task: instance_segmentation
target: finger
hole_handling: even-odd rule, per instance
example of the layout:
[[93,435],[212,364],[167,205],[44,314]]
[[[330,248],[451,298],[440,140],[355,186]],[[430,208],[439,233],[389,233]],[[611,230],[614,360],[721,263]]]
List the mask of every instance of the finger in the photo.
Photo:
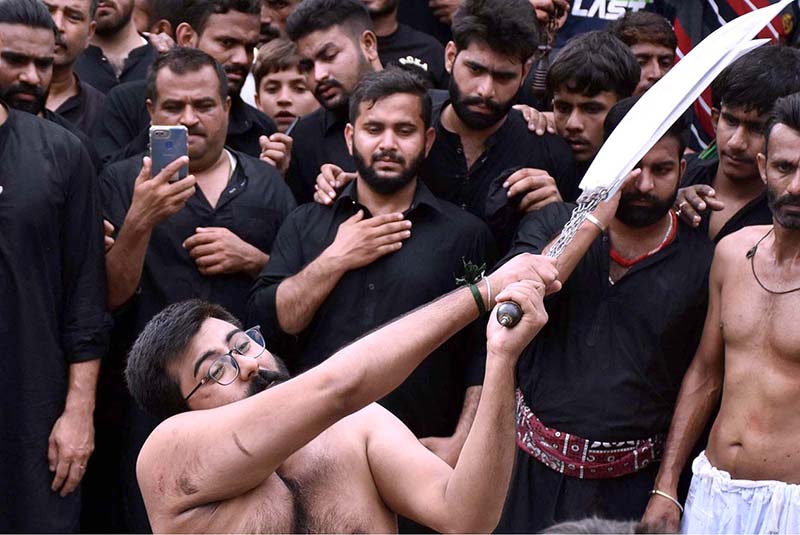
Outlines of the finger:
[[65,497],[77,488],[85,472],[85,467],[76,461],[71,463],[66,481],[61,489],[60,496]]
[[51,435],[48,441],[48,452],[47,450],[48,466],[50,471],[53,472],[55,471],[58,461],[58,446],[55,440],[52,435]]
[[385,224],[395,222],[402,221],[404,218],[403,214],[398,212],[399,213],[393,213],[378,215],[366,220],[366,223],[374,228],[379,227]]
[[560,199],[556,191],[554,191],[550,188],[540,188],[525,195],[520,203],[520,210],[527,213],[540,209],[554,202],[558,202]]
[[114,231],[114,227],[108,220],[104,219],[103,221],[104,227],[104,233],[109,234],[113,233]]
[[314,194],[314,201],[320,204],[327,206],[331,205],[333,203],[333,199],[326,193],[322,189],[317,189]]
[[542,174],[530,174],[523,180],[521,180],[511,185],[507,194],[509,198],[517,195],[531,191],[553,184],[554,181],[548,174],[544,173]]
[[293,139],[285,134],[281,133],[275,133],[270,136],[269,139],[270,142],[281,144],[285,146],[289,146],[293,143]]
[[54,478],[51,486],[51,490],[55,492],[62,488],[63,484],[67,477],[69,472],[70,463],[60,458],[57,464]]
[[379,246],[376,251],[378,257],[383,256],[390,253],[395,252],[400,249],[401,249],[403,241],[398,241],[393,243],[386,245]]
[[353,224],[363,220],[364,216],[364,211],[362,210],[358,210],[355,214],[346,220],[343,224]]
[[503,183],[502,187],[507,189],[512,185],[529,176],[532,170],[528,168],[524,168],[516,171],[509,176]]
[[269,158],[262,154],[259,158],[261,161],[273,167],[278,167],[277,163],[272,159]]
[[151,179],[152,161],[150,157],[144,156],[142,162],[142,167],[135,181],[136,185],[144,181]]
[[262,135],[258,137],[259,145],[262,151],[266,149],[265,148],[269,143],[269,139],[266,135]]
[[707,207],[705,202],[701,196],[700,196],[695,188],[690,187],[685,189],[684,194],[684,200],[690,204],[696,211],[700,212],[705,211]]
[[189,256],[196,260],[204,256],[209,256],[214,254],[218,252],[218,247],[214,244],[202,244],[189,249]]
[[[171,177],[179,171],[181,167],[188,165],[189,161],[188,156],[182,156],[166,165],[153,179],[165,183],[167,183]],[[183,182],[183,179],[174,183],[177,183]]]
[[410,230],[412,226],[411,222],[407,220],[403,220],[401,221],[394,221],[382,224],[375,228],[375,236],[381,236],[395,233]]
[[177,195],[194,188],[196,184],[196,180],[195,176],[190,174],[185,177],[184,179],[178,180],[168,185],[169,188],[168,195]]
[[273,162],[277,162],[281,161],[285,158],[285,154],[282,150],[276,149],[267,149],[261,153],[260,158],[263,160],[268,159]]
[[378,246],[393,244],[394,243],[401,242],[407,239],[411,236],[411,232],[407,230],[406,230],[382,236],[375,241]]

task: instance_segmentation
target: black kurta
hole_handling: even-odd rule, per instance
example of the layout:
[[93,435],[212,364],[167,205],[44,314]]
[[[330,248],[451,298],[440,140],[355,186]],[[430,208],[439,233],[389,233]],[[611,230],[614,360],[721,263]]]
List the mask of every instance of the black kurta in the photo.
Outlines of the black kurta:
[[[698,343],[705,316],[708,274],[713,254],[713,244],[699,231],[680,224],[675,240],[663,250],[636,264],[615,284],[609,284],[609,239],[606,233],[595,240],[561,291],[546,301],[550,320],[523,354],[518,365],[519,385],[530,408],[547,427],[595,441],[622,441],[648,438],[668,430],[681,382]],[[640,517],[657,470],[644,470],[628,476],[604,480],[583,480],[566,476],[548,468],[519,448],[517,465],[500,531],[537,532],[553,523],[595,514],[621,519]],[[524,218],[509,257],[522,252],[538,252],[557,235],[567,221],[575,204],[555,203]]]
[[47,451],[49,435],[65,404],[69,364],[100,358],[106,350],[108,322],[105,306],[106,298],[102,228],[98,191],[91,161],[77,138],[58,126],[27,113],[12,111],[0,130],[0,312],[0,393],[3,402],[0,429],[0,532],[76,531],[81,495],[76,491],[64,499],[49,489],[54,475],[48,470]]

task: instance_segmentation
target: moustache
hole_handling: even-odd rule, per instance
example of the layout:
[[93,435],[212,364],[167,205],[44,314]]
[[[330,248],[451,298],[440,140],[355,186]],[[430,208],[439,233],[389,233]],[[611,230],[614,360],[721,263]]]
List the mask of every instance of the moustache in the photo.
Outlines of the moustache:
[[313,94],[319,99],[317,100],[321,99],[321,94],[329,89],[334,88],[338,88],[343,89],[342,84],[335,80],[327,80],[329,81],[320,82],[315,88]]
[[260,26],[260,34],[263,40],[267,42],[280,37],[280,33],[279,29],[270,24],[262,23]]
[[733,159],[739,162],[751,165],[755,165],[756,163],[755,159],[742,155],[733,154],[728,151],[721,151],[721,155],[731,159]]
[[237,65],[227,65],[222,68],[226,74],[237,74],[244,78],[249,74],[249,69],[243,66]]
[[622,203],[630,203],[642,201],[646,202],[652,205],[659,204],[659,199],[652,194],[644,193],[630,193],[628,194],[622,194],[620,201]]
[[253,376],[248,387],[248,396],[251,396],[261,392],[272,386],[274,386],[290,379],[289,375],[283,371],[279,370],[270,370],[260,369],[255,376]]
[[462,99],[462,105],[465,106],[479,105],[483,105],[490,109],[493,112],[499,113],[503,111],[502,107],[497,101],[480,97],[466,97]]
[[800,195],[788,194],[784,194],[773,201],[772,207],[776,209],[786,206],[790,206],[800,208]]
[[379,151],[373,154],[372,159],[373,165],[379,161],[386,161],[403,165],[406,163],[405,158],[395,151]]

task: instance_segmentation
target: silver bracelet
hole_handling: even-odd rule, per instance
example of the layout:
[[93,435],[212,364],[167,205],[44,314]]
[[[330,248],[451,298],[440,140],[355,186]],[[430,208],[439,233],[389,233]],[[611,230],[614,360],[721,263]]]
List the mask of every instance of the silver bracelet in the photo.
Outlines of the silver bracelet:
[[649,494],[652,495],[657,495],[667,499],[679,508],[681,514],[682,516],[684,512],[684,508],[677,499],[666,493],[656,489],[652,489]]
[[491,288],[488,276],[484,276],[483,279],[485,280],[487,289],[487,310],[491,311],[494,307],[494,303],[492,301],[492,295]]
[[606,229],[603,225],[595,216],[590,213],[586,213],[586,220],[593,224],[598,228],[599,228],[601,232],[605,232],[607,230]]

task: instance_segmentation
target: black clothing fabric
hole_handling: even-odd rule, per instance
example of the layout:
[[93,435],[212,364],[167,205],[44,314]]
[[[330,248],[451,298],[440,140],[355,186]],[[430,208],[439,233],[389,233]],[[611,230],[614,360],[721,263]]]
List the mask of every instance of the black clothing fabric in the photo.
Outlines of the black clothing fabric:
[[432,36],[438,40],[443,46],[452,39],[452,34],[449,25],[441,22],[434,16],[429,6],[429,0],[402,0],[399,4],[398,14],[397,17],[399,22],[409,25],[417,30]]
[[71,122],[59,114],[50,110],[45,108],[42,113],[43,118],[56,124],[68,131],[79,139],[89,155],[95,170],[99,172],[101,168],[101,161],[94,144],[87,135]]
[[[146,107],[147,90],[145,80],[120,85],[108,93],[101,119],[97,123],[93,136],[99,153],[104,165],[125,159],[148,150],[150,117]],[[264,135],[268,136],[278,131],[271,119],[258,110],[247,104],[238,96],[232,94],[226,145],[236,150],[257,158],[260,154],[259,136]]]
[[395,65],[415,72],[424,78],[432,87],[442,89],[447,88],[449,78],[444,65],[444,46],[430,35],[420,32],[404,24],[399,24],[397,29],[393,34],[378,38],[378,51],[381,62],[384,67]]
[[[412,235],[397,252],[382,257],[368,265],[345,274],[317,311],[308,327],[297,338],[297,346],[285,357],[292,373],[301,372],[320,363],[348,343],[377,327],[456,288],[456,277],[464,274],[464,261],[491,265],[495,260],[492,239],[488,230],[480,220],[435,197],[423,184],[419,184],[410,208],[405,213],[413,225]],[[481,329],[467,328],[428,357],[400,387],[381,401],[418,436],[450,436],[461,412],[465,386],[482,383],[485,340],[481,340],[485,322]],[[334,240],[340,224],[362,209],[368,218],[370,212],[357,201],[357,184],[352,182],[329,208],[313,202],[302,206],[290,215],[278,235],[272,255],[253,288],[249,303],[249,322],[261,324],[266,339],[274,344],[287,335],[281,332],[277,319],[276,300],[277,288],[283,280],[296,274],[321,254]]]
[[[765,191],[740,209],[725,223],[713,239],[714,243],[718,243],[722,238],[747,226],[772,224],[773,220],[771,211],[768,205]],[[686,172],[681,183],[681,187],[702,184],[712,186],[719,166],[719,159],[704,160],[694,157],[688,160]],[[707,237],[709,233],[710,213],[702,214],[701,222],[698,228],[704,232]]]
[[84,134],[91,137],[94,125],[100,116],[106,97],[105,95],[90,85],[79,80],[76,74],[75,76],[78,83],[78,94],[67,99],[56,111],[56,113],[68,120]]
[[504,512],[494,533],[539,533],[549,527],[561,522],[582,520],[591,516],[607,519],[624,521],[640,519],[650,498],[649,491],[653,488],[659,465],[653,464],[629,476],[609,479],[579,479],[570,477],[549,468],[518,448],[516,456],[515,473],[512,485],[514,489],[530,489],[529,493],[514,492],[510,493],[504,507]]
[[30,114],[11,110],[7,120],[0,128],[0,332],[0,391],[2,398],[0,457],[0,532],[77,532],[81,493],[77,490],[64,499],[50,489],[54,476],[48,469],[47,451],[50,431],[65,407],[70,364],[101,358],[106,351],[109,323],[107,314],[102,223],[96,181],[91,161],[78,139],[63,129]]
[[121,74],[117,76],[107,58],[99,47],[90,44],[75,62],[74,70],[82,80],[101,92],[105,94],[118,85],[127,82],[146,79],[148,70],[159,53],[149,42],[132,50],[126,59]]
[[[545,300],[550,320],[523,354],[518,365],[518,380],[528,405],[546,426],[592,440],[609,442],[641,439],[667,432],[683,376],[693,356],[702,330],[707,302],[708,275],[713,254],[713,245],[702,232],[679,223],[675,240],[661,251],[636,264],[612,286],[609,281],[609,237],[605,233],[595,240],[560,292]],[[555,203],[524,217],[508,258],[523,252],[538,252],[558,234],[570,217],[574,204]],[[504,513],[503,527],[509,531],[531,532],[541,527],[528,525],[527,513],[519,508],[534,507],[534,500],[543,495],[560,493],[560,483],[549,489],[544,478],[540,483],[518,469],[512,481],[509,503],[517,505]],[[565,511],[564,515],[585,516],[586,510]],[[622,496],[616,499],[639,499]]]

